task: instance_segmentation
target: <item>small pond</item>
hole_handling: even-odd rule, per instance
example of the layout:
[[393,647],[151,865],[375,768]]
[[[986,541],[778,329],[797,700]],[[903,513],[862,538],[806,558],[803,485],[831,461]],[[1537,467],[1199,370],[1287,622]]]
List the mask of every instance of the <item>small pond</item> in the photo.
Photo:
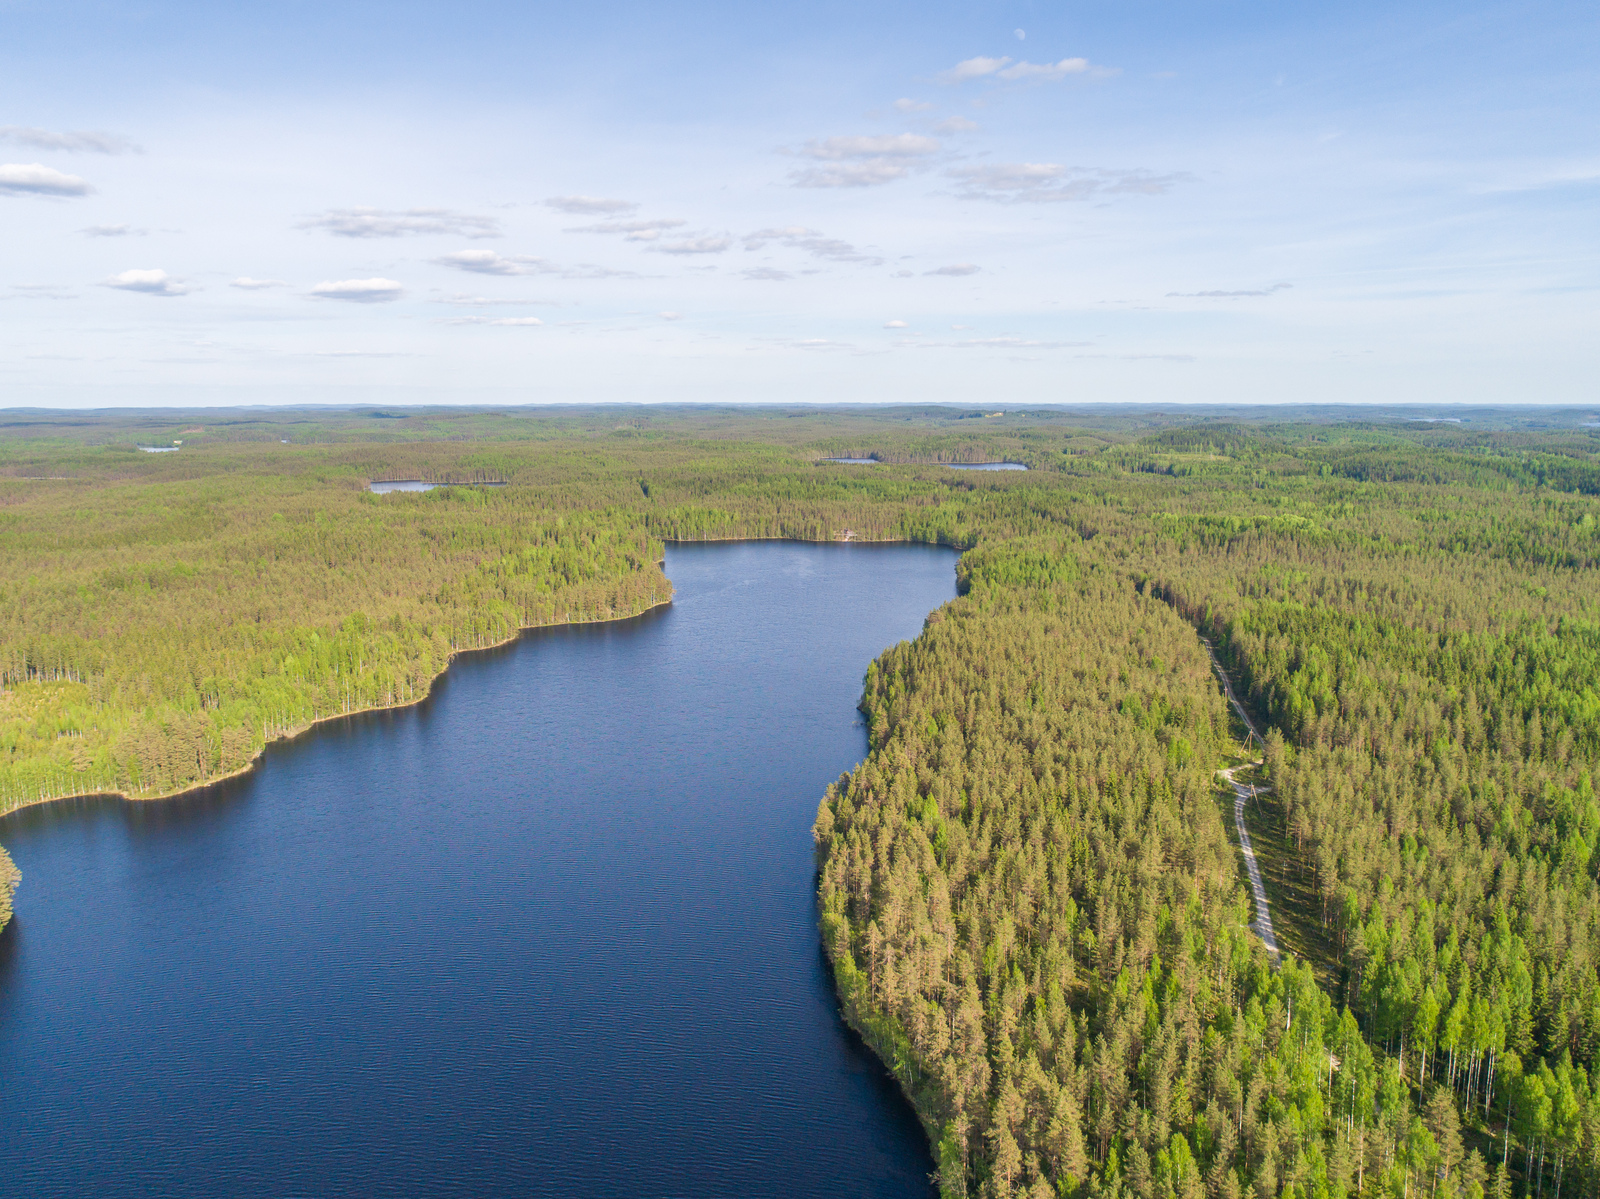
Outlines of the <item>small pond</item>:
[[947,464],[951,469],[989,471],[1024,471],[1029,469],[1025,464],[1013,462],[985,462],[983,463],[951,463]]
[[392,492],[423,492],[442,486],[500,487],[506,485],[502,482],[488,482],[457,484],[440,484],[416,480],[393,480],[389,481],[373,481],[369,483],[368,490],[376,494],[384,494]]

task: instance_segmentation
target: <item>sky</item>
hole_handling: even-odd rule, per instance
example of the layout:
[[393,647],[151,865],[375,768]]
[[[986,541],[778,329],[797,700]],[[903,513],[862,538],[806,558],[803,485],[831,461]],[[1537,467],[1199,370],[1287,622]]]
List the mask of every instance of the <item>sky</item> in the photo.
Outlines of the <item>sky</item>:
[[975,3],[709,4],[276,3],[253,5],[0,0],[0,408],[303,403],[794,402],[1595,404],[1600,368],[1600,9],[1594,4]]

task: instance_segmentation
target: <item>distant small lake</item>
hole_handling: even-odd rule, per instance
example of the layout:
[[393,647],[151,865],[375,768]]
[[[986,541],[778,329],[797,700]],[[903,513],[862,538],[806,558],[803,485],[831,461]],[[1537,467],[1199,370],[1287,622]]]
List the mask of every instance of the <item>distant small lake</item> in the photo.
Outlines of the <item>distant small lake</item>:
[[384,494],[392,492],[423,492],[442,486],[500,487],[506,485],[502,482],[490,482],[455,484],[427,482],[416,480],[399,480],[395,481],[374,481],[369,483],[368,490],[376,494]]

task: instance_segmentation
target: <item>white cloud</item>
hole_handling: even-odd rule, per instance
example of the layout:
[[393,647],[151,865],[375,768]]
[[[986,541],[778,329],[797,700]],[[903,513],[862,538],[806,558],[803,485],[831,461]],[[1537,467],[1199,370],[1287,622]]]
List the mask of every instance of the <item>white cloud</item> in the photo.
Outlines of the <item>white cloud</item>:
[[904,329],[909,327],[907,322],[900,320],[889,320],[883,327],[887,329]]
[[0,126],[0,143],[29,146],[33,148],[69,152],[88,152],[115,154],[131,151],[137,152],[138,148],[128,139],[119,135],[93,131],[52,131],[34,127]]
[[1032,78],[1059,79],[1068,75],[1085,73],[1090,69],[1090,65],[1086,59],[1080,57],[1064,58],[1056,63],[1036,64],[1022,61],[997,72],[999,78],[1009,80]]
[[669,321],[676,321],[682,319],[682,314],[675,311],[663,311],[657,314],[661,319]]
[[916,161],[937,153],[942,147],[936,139],[920,135],[904,133],[889,135],[840,136],[808,141],[798,153],[830,164],[792,172],[790,178],[792,186],[808,188],[851,188],[881,185],[906,177]]
[[851,244],[842,240],[825,237],[817,231],[803,226],[761,229],[743,238],[746,251],[760,250],[770,241],[776,241],[790,248],[798,249],[827,260],[880,264],[884,261],[876,256],[861,253]]
[[629,241],[653,241],[658,239],[663,231],[684,226],[687,222],[683,219],[669,218],[653,218],[603,222],[598,224],[568,228],[565,232],[576,233],[619,234]]
[[905,113],[926,111],[934,108],[931,102],[919,101],[908,98],[896,99],[893,106],[896,110]]
[[784,281],[794,277],[792,273],[768,267],[748,269],[742,272],[744,278],[754,281]]
[[913,158],[937,153],[941,147],[937,140],[917,134],[902,133],[889,135],[836,136],[824,139],[810,139],[800,152],[808,157],[831,161],[882,158]]
[[83,179],[57,171],[37,163],[29,164],[0,164],[0,194],[58,196],[83,196],[95,190]]
[[241,276],[231,281],[230,286],[243,290],[263,290],[289,286],[286,281],[274,279],[258,279],[247,276]]
[[169,276],[163,269],[130,269],[103,280],[103,286],[154,295],[167,296],[179,296],[185,294],[190,290],[183,281]]
[[647,247],[653,251],[676,255],[692,255],[722,253],[732,245],[732,238],[707,236],[687,239],[674,242],[658,243]]
[[576,195],[550,197],[544,201],[546,206],[555,210],[573,215],[612,215],[632,212],[639,207],[638,203],[619,199],[613,199]]
[[883,185],[906,177],[910,172],[906,165],[880,160],[860,163],[846,163],[792,172],[790,178],[793,186],[804,188],[853,188]]
[[146,236],[147,230],[133,227],[127,224],[115,224],[113,225],[96,225],[83,228],[79,232],[86,236],[97,237]]
[[432,259],[435,264],[475,273],[504,276],[524,276],[555,272],[559,269],[546,259],[528,256],[503,256],[491,250],[463,250]]
[[403,292],[403,285],[393,280],[380,278],[322,282],[314,286],[310,293],[313,298],[341,300],[350,302],[369,303],[398,300]]
[[1167,292],[1167,298],[1231,298],[1264,297],[1275,294],[1280,291],[1291,289],[1293,285],[1286,282],[1281,282],[1262,289],[1248,290],[1211,290],[1187,293]]
[[977,56],[960,62],[953,68],[940,74],[937,78],[939,82],[946,84],[958,84],[970,79],[979,78],[997,73],[1013,61],[1008,57],[998,57]]
[[413,235],[458,235],[473,239],[500,237],[499,223],[495,218],[434,208],[421,208],[389,212],[365,206],[345,209],[334,209],[298,222],[296,228],[324,230],[336,236],[352,238],[383,238]]
[[935,131],[946,134],[972,131],[979,128],[977,123],[961,116],[957,115],[938,122],[934,127]]
[[491,327],[539,327],[545,323],[538,317],[492,318],[481,316],[466,316],[468,317],[453,318],[445,323],[455,325],[481,325]]
[[962,263],[944,266],[923,272],[926,276],[952,276],[957,277],[968,276],[978,273],[981,268],[974,264],[968,263]]
[[1183,172],[1159,174],[1140,169],[1126,170],[1069,167],[1051,163],[1002,163],[951,169],[945,173],[960,184],[962,198],[1014,202],[1080,201],[1122,194],[1161,194],[1192,177]]

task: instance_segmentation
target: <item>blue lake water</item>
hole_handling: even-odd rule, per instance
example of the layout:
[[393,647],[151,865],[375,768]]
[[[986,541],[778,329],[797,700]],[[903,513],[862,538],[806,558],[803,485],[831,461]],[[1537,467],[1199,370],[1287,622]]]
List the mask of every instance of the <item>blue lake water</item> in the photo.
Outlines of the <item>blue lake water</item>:
[[954,594],[954,553],[932,547],[763,543],[669,547],[675,603],[630,622],[531,632],[509,647],[460,659],[418,708],[352,717],[270,749],[256,773],[187,798],[138,805],[105,798],[28,809],[0,819],[0,837],[24,872],[13,923],[0,937],[0,1173],[6,1193],[31,1196],[929,1196],[932,1163],[918,1123],[884,1070],[841,1022],[817,936],[810,826],[822,789],[866,752],[856,703],[867,662]]
[[1005,462],[964,463],[949,463],[950,468],[961,470],[997,471],[1024,471],[1029,469],[1025,464],[1007,461]]
[[[369,481],[368,490],[376,494],[387,494],[393,492],[425,492],[440,486],[451,485],[415,480]],[[482,487],[498,487],[506,485],[501,482],[476,482],[474,483],[455,484],[455,486]]]

